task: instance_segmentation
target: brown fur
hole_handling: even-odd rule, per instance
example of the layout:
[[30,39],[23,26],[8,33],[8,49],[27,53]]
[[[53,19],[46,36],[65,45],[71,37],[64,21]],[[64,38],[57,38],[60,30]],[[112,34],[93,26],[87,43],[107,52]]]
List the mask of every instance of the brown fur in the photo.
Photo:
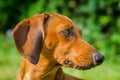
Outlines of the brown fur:
[[[17,25],[13,31],[13,35],[17,49],[19,52],[23,57],[21,65],[19,72],[17,76],[17,80],[82,80],[64,73],[61,67],[64,66],[73,68],[78,69],[87,69],[96,66],[96,63],[93,58],[93,54],[94,54],[98,53],[95,48],[83,40],[82,40],[81,36],[82,31],[68,18],[62,15],[51,13],[45,13],[41,14],[37,14],[28,19],[26,19],[22,21]],[[64,30],[66,30],[69,29],[74,33],[73,35],[68,37],[64,36],[61,32]],[[65,60],[69,59],[72,63],[68,64],[70,65],[65,64]]]

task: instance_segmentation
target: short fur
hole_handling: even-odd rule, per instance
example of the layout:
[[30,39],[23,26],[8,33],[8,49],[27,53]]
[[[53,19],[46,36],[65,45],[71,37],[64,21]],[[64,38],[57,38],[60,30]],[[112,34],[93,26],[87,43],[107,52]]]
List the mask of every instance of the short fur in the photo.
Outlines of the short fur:
[[[61,67],[64,66],[73,68],[78,69],[88,69],[97,65],[93,57],[93,54],[98,54],[97,50],[89,44],[83,40],[82,41],[81,35],[82,37],[82,30],[77,27],[70,19],[64,16],[59,14],[49,13],[45,13],[41,14],[37,14],[33,16],[30,18],[24,20],[19,23],[16,26],[13,31],[13,35],[15,43],[16,46],[18,51],[23,58],[22,60],[20,69],[18,74],[16,80],[82,80],[64,73]],[[70,37],[64,35],[62,32],[67,29],[71,30],[73,33],[73,35],[69,36]]]

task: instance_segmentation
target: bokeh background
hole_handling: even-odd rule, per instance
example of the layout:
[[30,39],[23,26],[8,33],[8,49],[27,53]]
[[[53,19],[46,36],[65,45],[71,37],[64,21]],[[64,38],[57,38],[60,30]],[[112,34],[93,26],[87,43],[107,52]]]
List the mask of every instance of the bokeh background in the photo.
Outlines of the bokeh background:
[[16,50],[14,44],[11,34],[12,29],[14,28],[17,23],[25,18],[28,18],[37,13],[52,12],[62,14],[67,16],[73,20],[83,31],[83,39],[87,41],[94,46],[105,56],[105,60],[103,64],[95,68],[85,71],[81,71],[73,69],[63,67],[64,71],[65,72],[69,74],[73,75],[77,77],[89,80],[120,80],[120,0],[0,0],[0,80],[14,80],[17,73],[20,65],[21,57]]

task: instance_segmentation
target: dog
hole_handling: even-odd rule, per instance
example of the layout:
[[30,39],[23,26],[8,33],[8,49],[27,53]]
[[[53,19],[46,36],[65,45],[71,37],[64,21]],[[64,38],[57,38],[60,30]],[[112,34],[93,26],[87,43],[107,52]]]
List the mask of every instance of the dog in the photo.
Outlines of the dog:
[[32,18],[25,19],[18,23],[14,29],[13,29],[12,33],[14,40],[15,45],[19,53],[23,58],[22,59],[21,66],[17,76],[16,80],[83,80],[64,73],[61,67],[64,66],[80,70],[84,70],[89,69],[96,66],[101,64],[103,62],[104,58],[104,56],[99,53],[95,48],[86,42],[82,39],[82,30],[77,27],[72,20],[65,16],[59,14],[53,13],[44,13],[40,14],[36,14],[31,17]]

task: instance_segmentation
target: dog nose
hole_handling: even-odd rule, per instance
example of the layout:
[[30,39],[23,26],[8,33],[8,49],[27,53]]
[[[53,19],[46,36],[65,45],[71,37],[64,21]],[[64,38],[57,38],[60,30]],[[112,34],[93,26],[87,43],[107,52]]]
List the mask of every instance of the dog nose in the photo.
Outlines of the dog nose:
[[104,56],[98,53],[97,54],[93,54],[93,57],[96,63],[96,65],[100,65],[104,60]]

